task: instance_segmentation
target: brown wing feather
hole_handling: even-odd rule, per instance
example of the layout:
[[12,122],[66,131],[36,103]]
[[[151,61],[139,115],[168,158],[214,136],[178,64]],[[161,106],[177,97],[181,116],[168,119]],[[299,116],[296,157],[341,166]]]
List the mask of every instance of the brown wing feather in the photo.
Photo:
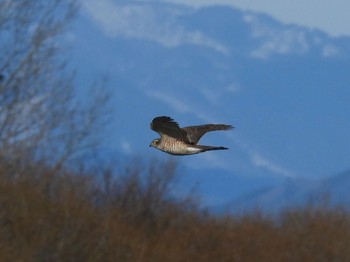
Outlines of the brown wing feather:
[[233,129],[233,126],[229,125],[219,124],[205,124],[207,125],[190,126],[182,128],[181,129],[186,132],[186,136],[190,143],[193,144],[197,144],[201,137],[206,133],[211,131],[224,130],[228,130]]
[[175,122],[172,118],[165,116],[162,116],[154,118],[150,124],[150,128],[156,132],[162,137],[162,136],[166,135],[188,143],[189,142],[186,136],[186,133],[181,129],[180,128],[177,122]]

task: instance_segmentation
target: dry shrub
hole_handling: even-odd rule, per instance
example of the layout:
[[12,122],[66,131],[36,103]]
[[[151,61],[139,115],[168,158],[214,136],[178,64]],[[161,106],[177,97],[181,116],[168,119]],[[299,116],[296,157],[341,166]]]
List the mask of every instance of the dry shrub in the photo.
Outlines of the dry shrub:
[[157,165],[128,169],[118,176],[110,171],[102,171],[102,178],[77,172],[56,171],[39,164],[29,166],[26,174],[14,177],[9,176],[13,169],[0,168],[0,261],[185,261],[347,261],[350,257],[350,222],[349,215],[345,210],[321,206],[285,211],[277,220],[257,212],[241,216],[228,215],[215,217],[201,210],[192,201],[178,201],[169,195],[169,190],[176,167],[171,163],[157,163]]

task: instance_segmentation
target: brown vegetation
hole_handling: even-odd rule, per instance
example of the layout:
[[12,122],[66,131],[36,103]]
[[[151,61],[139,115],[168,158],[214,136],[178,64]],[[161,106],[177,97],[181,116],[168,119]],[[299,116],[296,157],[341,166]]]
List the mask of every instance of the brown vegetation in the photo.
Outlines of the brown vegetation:
[[171,176],[175,173],[173,164],[165,163],[158,168],[152,167],[142,169],[138,171],[112,175],[107,170],[97,177],[69,172],[55,173],[48,168],[28,168],[27,173],[15,178],[9,176],[9,170],[2,168],[0,172],[0,261],[347,261],[350,257],[350,217],[346,212],[339,209],[321,208],[308,208],[284,212],[278,221],[263,216],[258,213],[239,217],[231,215],[215,217],[202,211],[189,199],[181,202],[171,198],[166,189],[172,182]]

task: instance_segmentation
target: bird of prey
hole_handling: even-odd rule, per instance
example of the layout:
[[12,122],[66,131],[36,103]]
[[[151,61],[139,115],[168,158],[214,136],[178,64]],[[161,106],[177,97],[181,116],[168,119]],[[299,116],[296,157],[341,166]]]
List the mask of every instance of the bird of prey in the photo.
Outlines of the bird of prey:
[[161,116],[153,119],[150,124],[150,128],[159,134],[161,138],[154,139],[149,146],[154,147],[169,154],[176,155],[188,155],[195,154],[211,150],[224,150],[229,148],[218,146],[211,146],[199,145],[197,144],[201,137],[206,133],[211,131],[222,130],[229,130],[233,128],[231,125],[219,124],[208,124],[195,126],[191,126],[180,128],[177,122],[176,122],[171,118],[167,116]]

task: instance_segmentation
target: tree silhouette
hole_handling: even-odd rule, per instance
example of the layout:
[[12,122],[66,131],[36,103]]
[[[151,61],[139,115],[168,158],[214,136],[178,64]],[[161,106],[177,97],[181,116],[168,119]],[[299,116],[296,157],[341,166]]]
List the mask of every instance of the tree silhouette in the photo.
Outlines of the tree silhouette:
[[87,88],[91,88],[92,101],[81,103],[75,94],[74,74],[67,69],[64,54],[65,41],[64,34],[65,30],[72,20],[77,9],[76,0],[40,0],[36,1],[26,0],[0,1],[0,8],[0,106],[0,161],[18,162],[25,159],[36,160],[46,159],[50,164],[60,167],[70,158],[82,149],[91,146],[96,142],[93,138],[97,133],[106,100],[106,96],[102,89],[104,85],[102,81]]

